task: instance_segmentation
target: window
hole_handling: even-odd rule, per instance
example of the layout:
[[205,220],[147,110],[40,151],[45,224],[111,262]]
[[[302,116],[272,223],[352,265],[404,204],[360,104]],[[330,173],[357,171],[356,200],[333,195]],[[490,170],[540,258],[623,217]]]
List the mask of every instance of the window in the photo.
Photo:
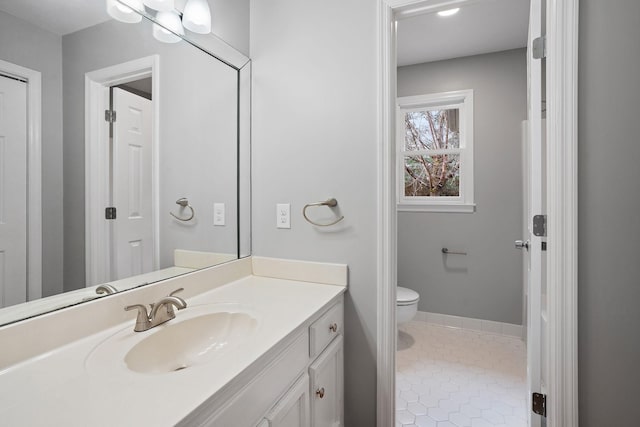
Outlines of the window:
[[473,90],[458,91],[398,98],[397,131],[397,154],[398,210],[406,211],[473,212],[475,207],[473,199]]

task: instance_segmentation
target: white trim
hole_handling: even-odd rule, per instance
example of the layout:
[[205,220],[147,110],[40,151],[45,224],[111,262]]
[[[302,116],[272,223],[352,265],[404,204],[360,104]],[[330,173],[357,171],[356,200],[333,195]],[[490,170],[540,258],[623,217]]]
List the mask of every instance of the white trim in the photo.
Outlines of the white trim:
[[104,218],[104,208],[109,204],[109,195],[107,177],[109,153],[108,124],[104,119],[104,112],[109,106],[109,87],[151,76],[152,82],[153,115],[152,134],[152,226],[154,231],[153,246],[153,268],[157,269],[159,265],[159,211],[158,207],[159,197],[158,181],[159,177],[159,157],[160,135],[159,128],[160,108],[159,55],[153,55],[91,72],[85,74],[85,236],[86,287],[110,281],[110,257],[109,246],[104,243],[110,241],[110,225]]
[[377,202],[377,331],[377,427],[387,427],[395,425],[395,353],[397,337],[396,328],[396,282],[397,255],[396,246],[397,224],[396,199],[394,182],[395,172],[395,143],[396,63],[395,59],[396,55],[395,25],[392,8],[383,0],[378,3],[378,27],[377,31],[378,43],[378,112]]
[[[545,0],[547,4],[547,127],[548,146],[554,148],[547,150],[548,177],[547,182],[547,201],[549,244],[547,275],[549,306],[549,346],[548,353],[549,379],[547,405],[549,427],[574,427],[578,426],[577,317],[577,96],[578,0]],[[395,426],[395,273],[397,266],[395,251],[396,210],[388,201],[394,200],[395,155],[388,148],[393,145],[395,116],[392,106],[395,99],[395,38],[394,9],[402,11],[417,10],[421,7],[449,4],[453,1],[421,0],[381,0],[378,9],[378,49],[379,106],[378,171],[377,271],[378,275],[377,372],[377,427]]]
[[0,60],[0,70],[7,73],[27,80],[27,162],[28,176],[27,201],[28,205],[27,214],[27,301],[38,299],[42,297],[42,172],[41,161],[42,153],[41,102],[42,96],[41,73],[12,63]]
[[509,323],[473,318],[451,315],[437,313],[418,311],[413,321],[419,321],[447,327],[483,332],[493,334],[515,337],[522,339],[525,326]]
[[577,89],[578,77],[578,0],[547,0],[547,192],[548,233],[547,276],[549,340],[547,359],[549,376],[548,394],[554,398],[547,400],[548,426],[578,427],[578,361],[577,332],[578,328],[577,307],[578,280],[577,267],[578,180],[577,176],[578,118]]
[[455,204],[450,202],[448,203],[431,204],[421,203],[410,204],[408,203],[401,203],[397,205],[397,210],[400,212],[439,212],[462,213],[474,213],[476,205],[472,203],[468,204],[469,203]]

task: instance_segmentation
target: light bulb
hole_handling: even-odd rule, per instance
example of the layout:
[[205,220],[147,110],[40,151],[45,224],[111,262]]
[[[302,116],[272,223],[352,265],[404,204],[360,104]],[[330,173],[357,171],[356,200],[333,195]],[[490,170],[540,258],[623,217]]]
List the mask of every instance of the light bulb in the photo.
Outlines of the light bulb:
[[185,7],[182,19],[182,23],[187,30],[197,33],[203,34],[207,34],[211,32],[211,15],[208,0],[188,0]]
[[176,43],[182,40],[178,35],[184,35],[184,30],[179,15],[175,12],[158,12],[156,16],[156,21],[159,23],[153,25],[153,36],[159,41],[166,43]]
[[130,23],[136,23],[141,22],[142,16],[134,10],[143,10],[143,6],[141,0],[122,0],[122,4],[116,0],[106,0],[106,8],[109,15],[113,18],[121,22]]

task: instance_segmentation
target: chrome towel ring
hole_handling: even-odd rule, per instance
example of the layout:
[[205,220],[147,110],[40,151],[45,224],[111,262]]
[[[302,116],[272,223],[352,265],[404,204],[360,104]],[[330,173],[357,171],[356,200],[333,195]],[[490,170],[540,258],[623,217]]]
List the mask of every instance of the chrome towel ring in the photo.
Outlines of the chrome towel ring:
[[185,222],[189,221],[194,218],[195,214],[195,212],[193,208],[189,203],[188,199],[186,198],[181,198],[176,201],[176,204],[180,205],[182,208],[186,208],[185,207],[190,209],[190,216],[187,218],[183,218],[176,216],[173,212],[169,212],[171,216],[180,221],[184,221]]
[[340,216],[339,218],[332,222],[324,224],[317,223],[308,218],[306,211],[309,207],[322,206],[327,206],[332,208],[337,206],[339,204],[335,198],[332,198],[325,201],[318,202],[306,204],[303,209],[302,213],[305,220],[310,223],[316,226],[320,226],[322,227],[334,225],[344,219],[344,216]]

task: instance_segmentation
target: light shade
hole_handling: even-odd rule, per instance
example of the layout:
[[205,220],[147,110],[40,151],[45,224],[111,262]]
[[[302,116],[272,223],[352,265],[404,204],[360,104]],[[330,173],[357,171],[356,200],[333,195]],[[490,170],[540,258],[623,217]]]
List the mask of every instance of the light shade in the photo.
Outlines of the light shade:
[[188,0],[183,13],[182,22],[184,27],[188,30],[196,33],[207,34],[211,32],[211,15],[208,0]]
[[156,19],[160,25],[154,23],[153,28],[153,36],[159,41],[167,43],[176,43],[182,40],[178,35],[184,35],[184,29],[181,22],[180,17],[176,12],[157,12]]
[[141,0],[145,5],[157,11],[172,11],[174,8],[174,0]]
[[122,3],[115,0],[106,0],[106,8],[109,15],[116,20],[127,23],[136,23],[141,22],[142,16],[133,10],[143,10],[143,5],[141,0],[122,0]]

